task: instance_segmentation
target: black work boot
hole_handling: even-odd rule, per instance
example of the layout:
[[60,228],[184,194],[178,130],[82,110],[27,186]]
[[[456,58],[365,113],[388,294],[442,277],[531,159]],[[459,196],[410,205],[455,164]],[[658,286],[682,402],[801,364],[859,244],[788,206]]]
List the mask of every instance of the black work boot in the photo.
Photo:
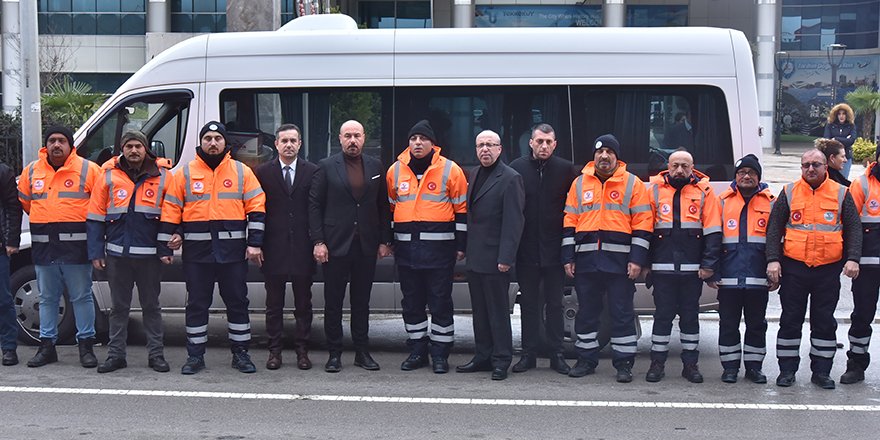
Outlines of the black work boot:
[[632,362],[625,362],[616,367],[617,372],[616,377],[616,381],[622,383],[627,383],[632,382],[633,378],[632,371]]
[[840,384],[852,384],[863,381],[865,379],[864,370],[860,364],[852,360],[848,360],[846,370],[840,378]]
[[93,347],[96,342],[95,337],[79,340],[78,343],[79,353],[81,365],[85,368],[94,368],[98,366],[98,361],[93,351]]
[[692,363],[685,363],[683,367],[682,373],[682,377],[683,377],[692,383],[703,383],[704,379],[698,368],[696,361]]
[[646,375],[646,382],[659,382],[665,375],[665,362],[657,360],[653,360]]
[[240,372],[245,373],[256,373],[256,368],[250,358],[248,351],[242,348],[237,348],[232,350],[232,357],[231,366],[236,369]]
[[18,358],[17,353],[15,349],[9,349],[5,350],[2,350],[2,366],[10,366],[17,365],[19,361]]
[[41,344],[33,358],[30,359],[27,364],[28,367],[39,367],[58,361],[57,354],[53,340],[49,338],[41,338]]

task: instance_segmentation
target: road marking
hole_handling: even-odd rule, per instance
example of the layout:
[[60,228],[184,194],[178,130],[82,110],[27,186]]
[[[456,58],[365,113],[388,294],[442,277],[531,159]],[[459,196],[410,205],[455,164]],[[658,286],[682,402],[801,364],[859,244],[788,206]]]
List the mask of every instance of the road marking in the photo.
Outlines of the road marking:
[[827,405],[805,404],[694,402],[651,402],[613,401],[490,399],[405,397],[286,394],[156,390],[141,390],[74,388],[23,387],[0,386],[0,393],[68,394],[73,395],[134,396],[185,398],[232,399],[257,400],[304,401],[323,401],[369,403],[394,403],[448,405],[553,407],[594,407],[680,409],[725,409],[787,411],[845,411],[880,412],[880,405]]

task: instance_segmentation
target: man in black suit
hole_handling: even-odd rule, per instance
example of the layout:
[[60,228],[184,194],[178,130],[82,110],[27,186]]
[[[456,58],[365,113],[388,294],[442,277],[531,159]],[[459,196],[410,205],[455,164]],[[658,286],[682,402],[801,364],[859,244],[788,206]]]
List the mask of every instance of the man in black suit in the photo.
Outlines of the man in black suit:
[[472,304],[475,341],[475,355],[471,361],[456,368],[456,372],[492,371],[492,380],[505,380],[512,360],[512,334],[509,313],[509,271],[516,260],[517,251],[524,225],[524,209],[525,199],[522,177],[499,159],[502,149],[499,135],[486,129],[476,137],[476,152],[481,165],[471,172],[468,190],[468,231],[469,239],[466,248],[469,290]]
[[325,304],[324,325],[329,355],[324,371],[341,372],[342,330],[342,308],[347,282],[350,290],[351,332],[356,353],[354,365],[369,370],[379,370],[379,366],[368,352],[369,304],[377,259],[391,255],[390,212],[383,167],[379,160],[362,154],[366,137],[363,125],[352,119],[342,124],[339,135],[342,151],[320,161],[310,190],[309,225],[315,260],[323,265]]
[[531,155],[519,157],[509,165],[522,176],[525,189],[525,224],[517,256],[517,278],[521,292],[520,298],[522,337],[522,358],[511,368],[514,373],[524,372],[536,366],[537,357],[544,348],[549,355],[551,368],[561,374],[568,374],[570,370],[563,355],[564,318],[562,305],[565,276],[562,263],[563,213],[567,194],[572,182],[579,174],[579,170],[569,161],[553,154],[557,144],[554,128],[548,124],[542,123],[534,126],[529,142]]
[[312,367],[308,354],[308,344],[313,316],[311,287],[315,266],[309,234],[309,192],[313,176],[318,167],[304,159],[298,158],[302,138],[300,128],[293,124],[282,124],[275,132],[275,147],[278,153],[278,159],[262,164],[255,173],[266,195],[266,213],[265,232],[270,239],[264,242],[262,271],[264,275],[266,294],[266,330],[269,341],[269,355],[266,365],[267,369],[274,370],[282,366],[283,328],[283,311],[285,303],[286,282],[291,281],[294,297],[295,312],[294,347],[296,351],[298,368],[305,370]]

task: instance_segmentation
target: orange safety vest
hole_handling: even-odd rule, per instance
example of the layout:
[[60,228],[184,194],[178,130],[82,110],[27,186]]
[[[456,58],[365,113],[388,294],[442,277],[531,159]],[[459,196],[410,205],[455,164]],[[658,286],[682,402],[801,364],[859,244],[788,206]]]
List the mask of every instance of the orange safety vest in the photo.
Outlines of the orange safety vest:
[[741,224],[742,214],[746,202],[740,193],[733,184],[719,196],[722,216],[722,256],[720,268],[721,276],[719,285],[728,288],[767,288],[765,251],[766,243],[766,232],[772,205],[775,198],[768,188],[761,189],[750,198],[746,215],[747,224]]
[[838,262],[843,258],[843,228],[840,217],[847,188],[826,177],[824,182],[815,190],[803,179],[787,184],[784,189],[790,212],[786,227],[783,246],[784,255],[812,267]]
[[[678,224],[675,223],[674,200],[676,189],[666,181],[668,170],[651,177],[652,188],[651,201],[654,212],[654,230],[652,270],[658,272],[677,273],[698,271],[704,258],[705,237],[711,234],[721,232],[721,211],[720,204],[709,182],[709,177],[694,169],[695,179],[680,190],[679,201]],[[710,255],[710,259],[714,260],[718,256]],[[677,233],[682,235],[672,236]]]
[[245,260],[245,246],[262,247],[265,216],[265,195],[252,170],[242,163],[232,159],[228,151],[220,163],[213,171],[198,155],[171,178],[162,207],[159,240],[168,241],[177,229],[177,225],[182,225],[184,244],[183,257],[185,261],[227,263]]
[[880,266],[880,181],[872,175],[874,169],[878,166],[876,162],[870,165],[864,174],[854,181],[850,187],[850,192],[856,205],[859,210],[863,231],[862,254],[859,264],[875,267]]
[[599,271],[614,273],[626,273],[626,264],[630,261],[643,266],[647,263],[653,219],[649,198],[644,184],[638,177],[626,171],[626,163],[619,161],[617,171],[603,183],[595,174],[595,164],[591,161],[582,169],[582,174],[574,180],[567,195],[564,213],[563,262],[572,261],[571,246],[578,257],[576,269],[590,272]]
[[33,246],[33,259],[36,265],[57,264],[87,264],[86,243],[87,239],[85,222],[88,210],[90,195],[100,174],[100,166],[77,155],[76,148],[72,146],[71,151],[64,164],[57,171],[49,164],[47,148],[43,147],[39,152],[39,159],[26,166],[23,170],[18,184],[19,196],[24,211],[29,214],[31,238]]

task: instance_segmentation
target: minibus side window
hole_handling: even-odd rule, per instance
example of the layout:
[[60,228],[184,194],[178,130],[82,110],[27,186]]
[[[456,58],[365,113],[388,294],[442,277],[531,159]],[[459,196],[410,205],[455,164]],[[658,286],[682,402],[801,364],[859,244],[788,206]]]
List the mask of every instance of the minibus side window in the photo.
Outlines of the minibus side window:
[[106,116],[89,130],[85,139],[77,146],[78,154],[101,165],[118,153],[118,141],[124,132],[130,130],[141,130],[147,137],[156,156],[170,159],[175,163],[179,160],[185,137],[185,131],[192,94],[188,90],[179,93],[165,94],[152,94],[136,96],[115,106]]

